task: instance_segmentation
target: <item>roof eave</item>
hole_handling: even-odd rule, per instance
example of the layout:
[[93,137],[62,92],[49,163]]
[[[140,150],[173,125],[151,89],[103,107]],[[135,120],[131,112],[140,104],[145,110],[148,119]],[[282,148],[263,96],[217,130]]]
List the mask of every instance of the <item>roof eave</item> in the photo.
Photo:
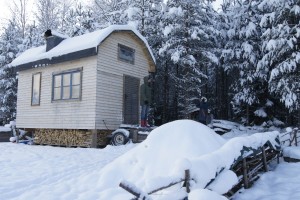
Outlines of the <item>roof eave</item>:
[[17,72],[30,69],[37,67],[45,66],[55,64],[64,62],[78,59],[92,56],[97,55],[97,47],[94,47],[70,53],[64,55],[56,56],[58,57],[53,57],[50,59],[43,59],[19,65],[16,66],[16,70]]

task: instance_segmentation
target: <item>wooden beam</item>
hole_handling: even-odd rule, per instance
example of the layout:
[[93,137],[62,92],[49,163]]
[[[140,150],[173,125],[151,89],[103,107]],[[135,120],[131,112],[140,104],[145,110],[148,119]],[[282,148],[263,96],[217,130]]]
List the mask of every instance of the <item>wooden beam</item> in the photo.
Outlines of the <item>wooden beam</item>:
[[189,193],[190,191],[190,171],[189,170],[185,170],[185,180],[186,192]]
[[128,184],[126,184],[122,182],[119,184],[119,186],[128,192],[132,194],[136,197],[139,197],[140,195],[140,193],[132,189],[132,187],[129,187]]
[[242,167],[243,165],[242,169],[243,167],[243,174],[244,188],[246,189],[250,188],[249,187],[248,172],[247,174],[248,171],[247,166],[247,162],[245,157],[243,160]]
[[[295,146],[299,146],[298,145],[297,142],[298,144],[297,137],[298,128],[294,128],[294,136],[295,142]],[[299,115],[299,117],[300,117],[300,116]]]
[[123,182],[122,182],[118,185],[122,188],[136,197],[136,198],[133,199],[138,200],[146,200],[150,199],[150,198],[147,193],[145,193],[139,189],[133,184],[129,182],[125,181]]
[[148,193],[149,195],[161,190],[168,188],[179,183],[183,182],[185,180],[181,179],[178,179],[180,180],[177,180],[168,184],[168,185],[163,186]]
[[266,157],[265,147],[263,146],[261,147],[262,153],[262,160],[264,168],[264,171],[267,172],[268,170],[267,162]]

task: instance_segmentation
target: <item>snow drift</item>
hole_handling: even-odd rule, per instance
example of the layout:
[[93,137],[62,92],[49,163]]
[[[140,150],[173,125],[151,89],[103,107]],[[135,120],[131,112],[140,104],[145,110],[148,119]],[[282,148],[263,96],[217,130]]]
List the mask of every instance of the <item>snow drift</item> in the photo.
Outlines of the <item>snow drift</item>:
[[[161,126],[152,131],[146,140],[105,167],[100,174],[99,182],[102,191],[100,199],[126,199],[132,197],[129,193],[118,187],[119,183],[124,180],[128,181],[134,184],[144,191],[149,191],[159,187],[156,184],[170,181],[174,177],[179,177],[174,175],[181,171],[183,174],[185,169],[189,168],[189,162],[183,162],[188,158],[195,158],[214,151],[222,146],[226,142],[223,138],[215,133],[212,129],[200,123],[190,120],[178,120]],[[161,177],[169,177],[167,180]],[[115,193],[114,197],[110,196]]]

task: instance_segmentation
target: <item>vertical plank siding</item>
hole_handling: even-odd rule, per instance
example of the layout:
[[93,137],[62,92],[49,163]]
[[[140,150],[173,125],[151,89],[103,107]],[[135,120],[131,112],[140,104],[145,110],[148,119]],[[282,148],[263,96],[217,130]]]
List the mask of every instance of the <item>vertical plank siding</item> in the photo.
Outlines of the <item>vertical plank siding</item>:
[[[34,69],[21,71],[19,72],[18,81],[19,81],[18,88],[17,111],[17,117],[16,119],[17,127],[22,128],[44,128],[67,129],[95,129],[96,90],[96,86],[95,82],[96,78],[96,56],[86,58],[44,67],[39,67]],[[81,100],[65,100],[52,102],[52,74],[55,72],[59,72],[71,69],[75,69],[80,67],[83,67],[82,76],[82,96]],[[39,106],[31,106],[31,96],[32,74],[37,73],[38,72],[42,72],[41,83],[41,98]]]

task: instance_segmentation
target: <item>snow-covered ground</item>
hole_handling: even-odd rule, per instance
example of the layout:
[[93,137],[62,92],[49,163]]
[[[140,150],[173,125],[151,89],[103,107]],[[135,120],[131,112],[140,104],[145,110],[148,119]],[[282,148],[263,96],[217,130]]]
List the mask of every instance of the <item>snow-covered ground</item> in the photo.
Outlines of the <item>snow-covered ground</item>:
[[[243,192],[234,196],[233,200],[300,200],[300,163],[288,163],[281,161],[280,165],[277,165],[274,171],[270,171],[262,175],[254,185],[252,188],[242,191]],[[293,147],[298,149],[300,147]]]
[[[0,143],[0,200],[33,200],[37,199],[50,200],[76,200],[112,199],[119,200],[130,199],[134,197],[118,186],[121,181],[128,181],[135,184],[139,189],[150,191],[158,186],[162,185],[164,181],[170,181],[170,177],[178,172],[190,167],[192,161],[200,163],[204,160],[198,159],[226,146],[227,141],[205,126],[196,122],[182,121],[178,123],[170,123],[155,129],[143,143],[137,144],[129,144],[122,146],[108,146],[103,149],[75,148],[67,148],[6,143]],[[290,164],[282,161],[274,170],[262,175],[252,188],[234,196],[234,200],[258,199],[295,200],[300,199],[300,164]],[[178,185],[164,192],[159,192],[149,198],[160,200],[172,200],[181,199],[187,193]],[[188,195],[190,200],[222,200],[227,199],[214,192],[202,189],[200,186],[194,185],[197,189]],[[233,184],[235,178],[230,170],[223,174],[228,185]],[[299,149],[289,148],[287,154],[296,156],[300,154]],[[209,178],[210,171],[207,171],[200,176]]]
[[0,200],[7,200],[11,199],[18,200],[37,200],[41,199],[46,200],[55,200],[59,199],[63,200],[76,200],[74,199],[90,200],[99,199],[100,192],[99,187],[99,173],[103,167],[135,146],[131,144],[128,145],[115,147],[109,146],[104,149],[74,148],[65,148],[46,146],[25,145],[10,143],[0,143]]

